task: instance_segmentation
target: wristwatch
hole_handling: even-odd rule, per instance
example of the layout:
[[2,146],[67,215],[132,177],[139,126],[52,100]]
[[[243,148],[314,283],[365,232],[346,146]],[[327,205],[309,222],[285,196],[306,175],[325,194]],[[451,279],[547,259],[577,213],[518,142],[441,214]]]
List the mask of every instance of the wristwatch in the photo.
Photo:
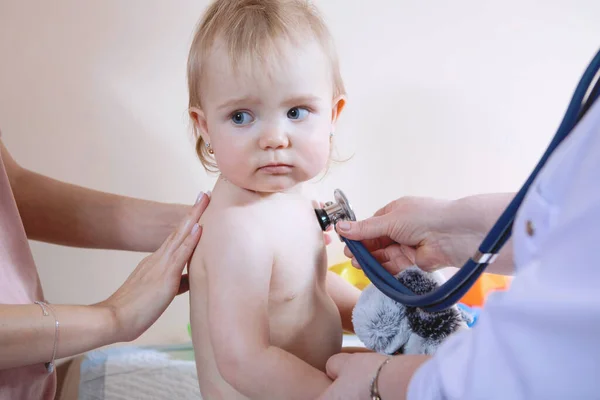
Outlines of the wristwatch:
[[381,371],[384,365],[388,363],[391,359],[391,357],[388,357],[378,368],[374,377],[371,383],[371,388],[370,392],[371,400],[382,400],[382,399],[379,393],[378,384],[378,378]]

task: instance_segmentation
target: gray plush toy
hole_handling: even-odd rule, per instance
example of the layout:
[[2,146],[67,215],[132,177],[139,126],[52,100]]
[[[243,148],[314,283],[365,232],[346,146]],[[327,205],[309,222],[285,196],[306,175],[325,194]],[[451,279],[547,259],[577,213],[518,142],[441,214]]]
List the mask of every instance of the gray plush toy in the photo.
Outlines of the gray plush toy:
[[[408,307],[396,302],[385,295],[370,283],[363,291],[353,311],[353,324],[356,335],[364,344],[368,348],[376,352],[390,355],[395,354],[433,354],[441,343],[449,336],[457,331],[467,329],[473,320],[472,316],[455,305],[448,309],[439,312],[431,313],[415,307]],[[440,272],[427,273],[417,267],[413,266],[399,273],[396,278],[408,288],[417,294],[425,294],[440,286],[445,280]]]

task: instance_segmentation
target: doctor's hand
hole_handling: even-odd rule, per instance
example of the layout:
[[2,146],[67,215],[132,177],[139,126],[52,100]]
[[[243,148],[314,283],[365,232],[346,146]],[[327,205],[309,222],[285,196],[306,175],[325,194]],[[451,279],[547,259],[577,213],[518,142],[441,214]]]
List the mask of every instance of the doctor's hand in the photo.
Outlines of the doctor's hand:
[[[513,196],[508,194],[478,195],[456,200],[443,200],[414,197],[403,197],[390,203],[375,213],[373,217],[357,222],[341,221],[336,226],[336,230],[340,235],[353,240],[359,240],[390,273],[395,274],[410,266],[415,265],[426,271],[433,271],[440,268],[451,266],[460,267],[475,251],[490,227]],[[347,246],[343,252],[351,259],[354,266],[359,267]]]
[[339,353],[329,358],[326,367],[326,372],[333,382],[323,394],[317,400],[356,400],[369,399],[371,382],[375,373],[378,368],[389,356],[376,353],[364,352],[358,353]]
[[134,340],[147,330],[160,316],[164,312],[176,295],[186,292],[189,288],[188,276],[183,274],[184,269],[191,257],[199,241],[202,229],[198,224],[199,219],[209,204],[209,195],[200,195],[198,200],[178,226],[164,242],[158,250],[143,259],[121,287],[105,301],[97,304],[112,310],[116,341],[129,341]]
[[[410,381],[415,372],[420,366],[432,357],[428,355],[398,355],[390,358],[386,355],[367,352],[359,352],[355,353],[339,353],[330,357],[326,365],[326,373],[334,381],[317,400],[359,400],[371,398],[371,384],[380,366],[382,367],[377,379],[380,396],[384,399],[391,399],[402,400],[406,398]],[[383,363],[389,358],[389,362]]]

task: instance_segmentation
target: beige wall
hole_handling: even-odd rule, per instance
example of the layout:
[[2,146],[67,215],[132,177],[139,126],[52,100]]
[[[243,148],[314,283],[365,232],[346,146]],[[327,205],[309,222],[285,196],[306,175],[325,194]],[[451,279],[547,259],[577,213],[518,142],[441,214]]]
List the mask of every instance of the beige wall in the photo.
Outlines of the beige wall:
[[[314,189],[327,201],[336,186],[346,190],[360,219],[367,216],[390,200],[403,195],[457,197],[477,192],[516,190],[539,157],[558,124],[581,73],[600,44],[600,1],[478,1],[320,0],[320,4],[338,41],[350,99],[336,138],[342,156],[354,153],[354,159],[337,167]],[[195,0],[26,1],[4,0],[0,2],[0,121],[6,145],[23,165],[57,178],[103,190],[162,201],[192,202],[200,189],[209,189],[215,179],[204,174],[195,158],[186,124],[185,58],[193,26],[207,2]],[[103,299],[119,286],[143,255],[63,248],[31,243],[49,301],[86,304]],[[177,299],[157,324],[141,338],[142,342],[187,341],[188,301],[186,296]],[[329,249],[331,263],[344,259],[338,242]]]

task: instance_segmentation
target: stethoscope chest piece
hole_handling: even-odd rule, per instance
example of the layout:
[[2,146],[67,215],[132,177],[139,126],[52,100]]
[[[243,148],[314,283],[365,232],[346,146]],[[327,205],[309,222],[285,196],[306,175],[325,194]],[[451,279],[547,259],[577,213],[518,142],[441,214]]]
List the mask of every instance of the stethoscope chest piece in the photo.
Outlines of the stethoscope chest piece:
[[335,226],[336,223],[342,220],[356,221],[356,216],[346,196],[339,188],[334,191],[334,202],[327,202],[323,209],[315,209],[316,215],[322,230],[325,231],[331,225]]

